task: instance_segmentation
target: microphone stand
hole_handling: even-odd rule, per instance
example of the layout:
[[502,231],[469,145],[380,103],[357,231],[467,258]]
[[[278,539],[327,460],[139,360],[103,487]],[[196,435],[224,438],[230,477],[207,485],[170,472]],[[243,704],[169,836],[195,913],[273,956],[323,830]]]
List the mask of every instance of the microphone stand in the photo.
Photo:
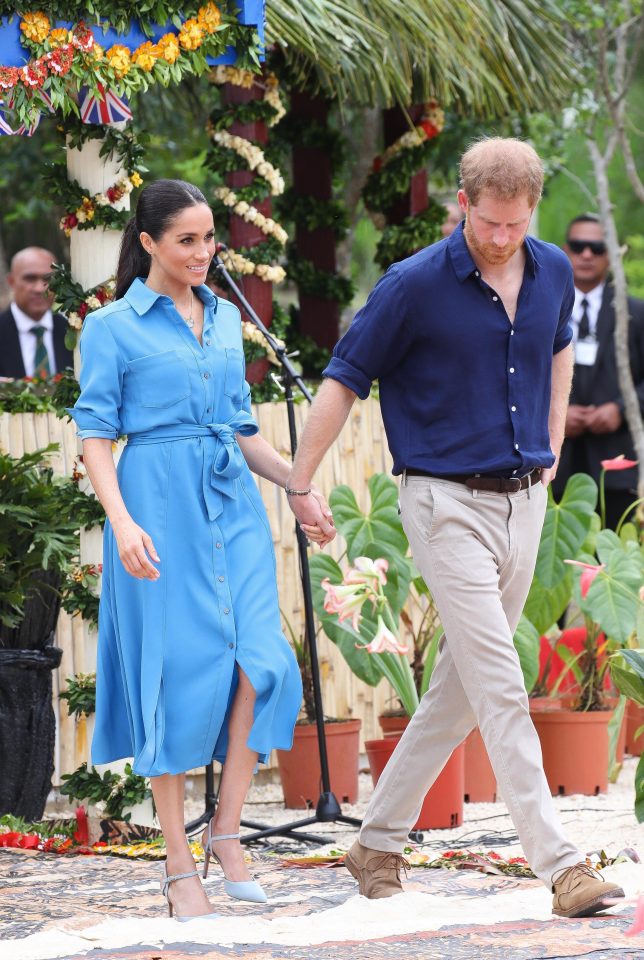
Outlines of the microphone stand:
[[[319,823],[339,822],[359,827],[361,820],[343,815],[339,802],[331,790],[318,658],[306,536],[296,521],[296,533],[304,604],[305,638],[310,654],[322,788],[313,816],[272,827],[243,821],[241,825],[251,827],[254,831],[244,835],[239,842],[248,843],[271,836],[283,836],[295,839],[323,844],[328,842],[328,837],[293,832],[300,828]],[[261,320],[230,275],[218,252],[228,249],[224,244],[218,244],[214,260],[217,271],[222,275],[249,317],[275,353],[282,367],[289,428],[291,455],[293,459],[297,448],[297,437],[293,390],[295,384],[310,405],[313,398],[302,378],[291,362],[286,351],[286,346],[277,341]],[[202,817],[185,827],[190,833],[194,827],[207,822],[216,808],[217,798],[212,789],[212,762],[206,769],[206,811]]]

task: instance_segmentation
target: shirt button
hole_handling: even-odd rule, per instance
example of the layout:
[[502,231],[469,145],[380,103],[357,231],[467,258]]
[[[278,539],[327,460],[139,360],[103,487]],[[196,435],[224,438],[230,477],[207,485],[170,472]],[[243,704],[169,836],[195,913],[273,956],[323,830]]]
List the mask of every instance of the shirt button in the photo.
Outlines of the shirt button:
[[514,373],[515,372],[515,368],[514,367],[510,367],[509,370],[510,373]]
[[206,345],[210,345],[211,343],[211,341],[208,337],[205,341]]
[[212,409],[213,408],[208,407],[206,412],[210,413]]
[[216,543],[216,548],[219,549],[222,547],[221,541]]
[[511,405],[511,411],[514,412],[515,412],[517,408],[513,405],[512,407]]
[[515,332],[513,328],[510,332],[510,335],[513,336]]
[[492,297],[492,300],[496,302],[499,298],[496,295]]
[[224,608],[223,613],[226,615],[228,615],[230,612],[229,608]]
[[518,443],[514,443],[516,444],[514,445],[516,450],[519,450],[519,446]]
[[233,649],[234,647],[234,645],[231,641],[228,645],[229,649]]
[[475,271],[475,276],[478,278],[480,275],[479,271]]
[[224,582],[224,576],[219,576],[218,579],[219,582]]
[[205,380],[209,379],[209,375],[210,376],[208,372],[204,372],[203,377]]

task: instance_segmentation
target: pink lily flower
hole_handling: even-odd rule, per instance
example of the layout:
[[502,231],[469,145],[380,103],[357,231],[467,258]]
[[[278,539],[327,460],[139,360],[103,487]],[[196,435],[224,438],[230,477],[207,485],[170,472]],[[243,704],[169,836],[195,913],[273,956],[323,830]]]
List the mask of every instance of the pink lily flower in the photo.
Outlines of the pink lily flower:
[[370,643],[365,645],[356,644],[356,647],[363,649],[372,654],[379,653],[393,653],[401,655],[408,652],[408,646],[401,644],[387,627],[381,617],[379,615],[376,634]]
[[605,568],[605,564],[595,565],[576,560],[566,559],[565,563],[578,566],[585,570],[581,575],[580,580],[580,589],[582,597],[585,598],[592,583],[601,570]]
[[327,613],[336,614],[340,622],[351,617],[354,630],[358,630],[361,617],[361,610],[366,598],[364,589],[356,589],[357,586],[332,584],[328,578],[324,578],[320,583],[326,594],[324,602],[324,608]]
[[368,585],[373,591],[377,590],[379,584],[383,586],[387,583],[386,573],[389,565],[387,560],[383,558],[379,558],[375,560],[365,557],[357,557],[354,561],[354,566],[347,571],[343,582],[346,584],[361,584]]
[[637,465],[638,461],[634,461],[624,458],[626,457],[622,454],[614,458],[601,461],[601,466],[605,471],[621,470],[628,469]]

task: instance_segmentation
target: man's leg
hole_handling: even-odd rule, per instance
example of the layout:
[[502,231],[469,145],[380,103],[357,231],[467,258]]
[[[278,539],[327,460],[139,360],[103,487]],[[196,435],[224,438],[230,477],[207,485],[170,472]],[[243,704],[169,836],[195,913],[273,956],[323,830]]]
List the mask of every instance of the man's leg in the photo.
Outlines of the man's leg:
[[478,721],[501,790],[532,868],[548,886],[555,871],[580,861],[578,850],[563,837],[542,768],[540,745],[530,717],[521,669],[501,594],[516,623],[530,585],[545,507],[545,489],[538,485],[509,497],[497,494],[475,494],[463,485],[449,482],[410,478],[401,490],[403,520],[415,560],[435,600],[445,631],[451,657],[441,671],[437,666],[437,682],[426,695],[379,782],[366,814],[360,837],[361,845],[379,850],[400,851],[426,792],[454,748]]

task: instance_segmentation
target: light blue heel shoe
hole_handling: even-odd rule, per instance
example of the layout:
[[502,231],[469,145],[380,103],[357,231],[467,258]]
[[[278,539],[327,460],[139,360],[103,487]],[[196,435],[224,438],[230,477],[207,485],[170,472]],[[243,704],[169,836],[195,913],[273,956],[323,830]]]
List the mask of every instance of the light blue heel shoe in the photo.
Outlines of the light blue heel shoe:
[[[172,901],[170,897],[169,888],[172,883],[176,881],[194,876],[197,876],[197,869],[193,871],[169,876],[167,873],[167,866],[164,861],[161,880],[160,879],[161,892],[168,904],[170,918],[173,917],[174,909]],[[222,915],[214,913],[192,916],[174,916],[177,921],[184,922],[200,919],[217,919]]]
[[[260,884],[256,880],[244,881],[230,881],[224,874],[224,888],[227,895],[233,898],[258,903],[266,903],[268,899]],[[240,833],[215,836],[212,836],[212,821],[209,820],[207,841],[204,849],[205,855],[203,878],[206,879],[208,873],[209,863],[211,857],[223,868],[221,861],[212,848],[213,842],[230,839],[240,839]]]

